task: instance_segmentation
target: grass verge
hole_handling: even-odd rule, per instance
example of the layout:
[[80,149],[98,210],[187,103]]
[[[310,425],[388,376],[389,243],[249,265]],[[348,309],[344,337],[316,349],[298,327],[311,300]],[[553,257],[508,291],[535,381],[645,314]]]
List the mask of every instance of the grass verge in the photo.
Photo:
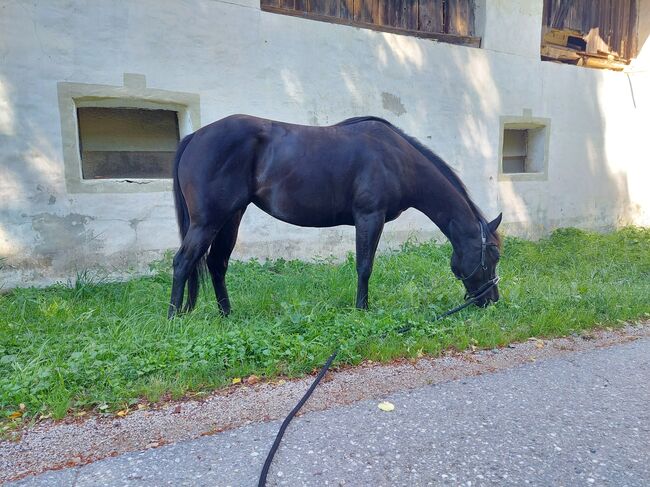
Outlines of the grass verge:
[[[234,313],[227,320],[218,315],[211,288],[204,287],[196,312],[169,322],[165,317],[171,280],[168,260],[156,264],[154,275],[119,283],[97,282],[83,274],[72,286],[55,286],[44,289],[18,289],[0,297],[0,420],[6,425],[45,415],[60,418],[71,412],[92,409],[108,413],[143,400],[155,402],[164,396],[178,397],[189,391],[205,391],[230,383],[232,378],[255,374],[259,376],[300,375],[320,366],[335,347],[340,346],[338,362],[354,364],[366,359],[385,361],[393,358],[437,354],[448,348],[495,347],[532,336],[551,337],[650,316],[650,229],[627,228],[605,236],[571,229],[557,230],[551,237],[535,243],[507,237],[500,267],[502,301],[486,309],[469,308],[436,324],[430,318],[462,302],[463,289],[449,271],[450,245],[407,244],[399,251],[377,257],[370,286],[371,310],[363,313],[352,308],[356,279],[353,256],[342,263],[285,261],[232,263],[228,279]],[[415,328],[404,337],[395,333],[395,329],[410,323]]]

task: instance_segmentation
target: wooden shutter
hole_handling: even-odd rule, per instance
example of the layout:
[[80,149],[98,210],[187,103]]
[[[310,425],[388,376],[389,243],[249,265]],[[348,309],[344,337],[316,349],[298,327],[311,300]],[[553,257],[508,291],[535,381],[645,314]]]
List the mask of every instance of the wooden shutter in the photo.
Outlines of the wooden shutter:
[[419,30],[425,32],[444,33],[444,12],[443,8],[444,0],[420,0],[419,5]]
[[389,0],[378,1],[378,21],[379,25],[389,26],[409,30],[418,30],[418,0]]
[[303,0],[308,3],[309,9],[306,11],[316,14],[333,17],[339,17],[340,13],[340,0]]
[[314,18],[320,20],[329,20],[333,22],[357,25],[393,32],[407,33],[479,47],[480,39],[474,38],[474,0],[260,0],[262,8],[268,11]]
[[445,31],[446,33],[464,36],[472,36],[474,31],[474,0],[447,0],[448,16],[448,26]]

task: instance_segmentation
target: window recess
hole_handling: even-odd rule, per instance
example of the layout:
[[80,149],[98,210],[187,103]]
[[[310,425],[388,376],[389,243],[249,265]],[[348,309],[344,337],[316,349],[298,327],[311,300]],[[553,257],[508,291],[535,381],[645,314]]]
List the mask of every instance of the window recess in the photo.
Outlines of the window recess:
[[122,178],[143,179],[155,179],[172,178],[172,162],[179,139],[178,118],[177,112],[169,110],[127,108],[81,107],[77,110],[83,179],[117,179]]

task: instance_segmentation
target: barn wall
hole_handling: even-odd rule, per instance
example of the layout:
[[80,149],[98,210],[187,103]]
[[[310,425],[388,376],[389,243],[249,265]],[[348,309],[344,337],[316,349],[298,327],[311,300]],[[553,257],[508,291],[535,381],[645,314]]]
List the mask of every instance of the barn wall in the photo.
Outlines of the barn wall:
[[[348,117],[369,114],[382,116],[420,139],[458,170],[480,207],[491,217],[503,210],[505,231],[534,239],[562,225],[606,230],[627,223],[650,225],[650,202],[641,182],[648,181],[647,133],[650,97],[646,62],[638,63],[629,75],[539,61],[542,2],[495,0],[477,2],[477,34],[483,37],[483,47],[477,49],[262,12],[256,0],[208,0],[115,2],[54,0],[28,3],[0,0],[0,255],[3,259],[1,286],[40,284],[74,277],[76,272],[100,266],[120,274],[131,269],[142,270],[161,253],[178,245],[171,195],[166,185],[111,192],[79,192],[66,174],[58,82],[123,87],[126,73],[137,73],[149,89],[198,95],[201,125],[237,112],[303,124],[327,125]],[[246,214],[235,255],[240,258],[339,256],[353,249],[352,228],[304,229],[280,223],[251,206]],[[550,125],[547,179],[525,181],[498,178],[499,131],[503,117],[547,118]],[[413,209],[386,226],[382,247],[392,247],[410,237],[441,237],[431,222]],[[642,0],[642,10],[647,33],[648,0]]]

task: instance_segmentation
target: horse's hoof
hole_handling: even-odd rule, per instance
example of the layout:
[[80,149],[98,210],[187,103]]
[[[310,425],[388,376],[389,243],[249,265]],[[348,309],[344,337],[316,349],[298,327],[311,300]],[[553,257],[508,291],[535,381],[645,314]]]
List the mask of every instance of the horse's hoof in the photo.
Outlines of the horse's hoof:
[[168,319],[170,320],[174,318],[178,314],[180,314],[180,311],[173,305],[169,307],[168,312]]

